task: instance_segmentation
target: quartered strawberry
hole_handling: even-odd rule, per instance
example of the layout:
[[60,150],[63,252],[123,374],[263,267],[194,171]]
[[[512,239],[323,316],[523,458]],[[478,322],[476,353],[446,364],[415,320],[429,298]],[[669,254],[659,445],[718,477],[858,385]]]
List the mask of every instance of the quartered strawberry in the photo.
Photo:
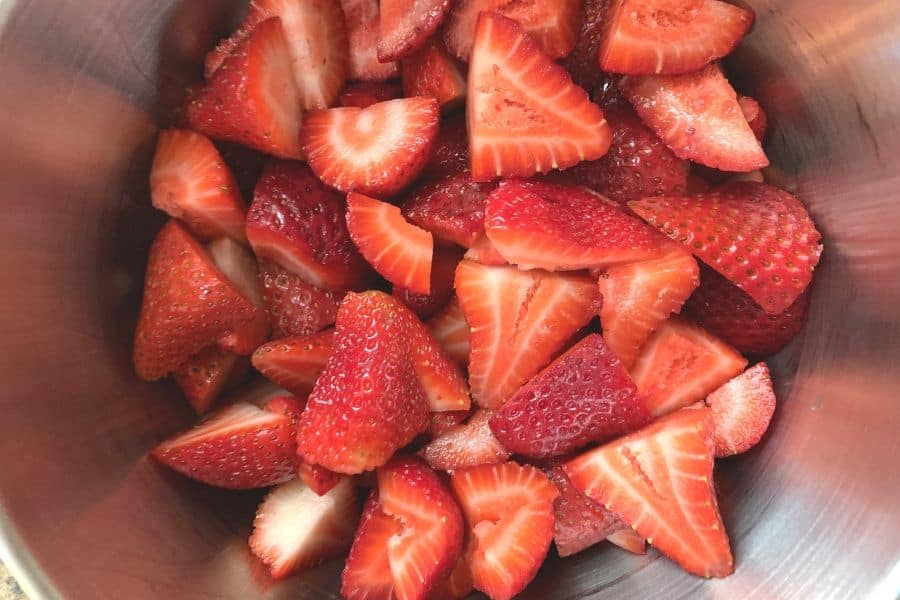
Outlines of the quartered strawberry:
[[526,0],[512,2],[508,0],[459,0],[448,17],[444,33],[444,38],[448,48],[452,52],[461,60],[468,63],[472,51],[479,15],[484,12],[492,12],[517,22],[536,43],[542,52],[552,59],[562,58],[571,52],[576,42],[581,14],[581,0]]
[[377,44],[379,36],[379,0],[339,0],[345,16],[348,33],[350,55],[349,68],[349,76],[350,80],[373,81],[387,81],[400,75],[399,62],[393,61],[383,63],[379,61],[377,53]]
[[690,573],[705,577],[725,577],[733,571],[733,561],[728,540],[717,506],[712,477],[714,457],[714,428],[711,410],[703,408],[678,411],[655,422],[643,430],[586,453],[565,464],[564,468],[572,483],[594,501],[610,509],[650,543]]
[[738,102],[746,120],[749,126],[758,140],[762,141],[766,134],[768,123],[767,115],[757,100],[749,96],[739,95]]
[[135,335],[133,360],[138,377],[147,380],[158,379],[173,371],[199,352],[227,334],[247,324],[254,318],[257,308],[213,263],[206,251],[179,222],[173,219],[169,221],[157,235],[150,250],[145,279],[143,301]]
[[644,346],[631,372],[633,378],[651,413],[655,416],[663,415],[701,400],[724,383],[744,370],[748,362],[736,350],[689,321],[673,317],[660,325]]
[[584,0],[580,27],[573,50],[562,63],[571,76],[574,82],[591,94],[605,76],[598,67],[597,60],[603,28],[606,18],[609,0]]
[[659,252],[659,236],[649,227],[611,203],[586,189],[524,180],[505,180],[488,197],[485,214],[485,228],[487,235],[498,251],[507,261],[524,269],[575,270],[602,267],[645,259],[653,256]]
[[542,271],[521,271],[514,267],[492,267],[465,260],[457,267],[456,286],[459,303],[470,328],[471,351],[469,365],[469,383],[474,399],[483,407],[498,408],[547,363],[571,336],[588,322],[596,311],[596,286],[592,280],[579,275],[555,274]]
[[346,478],[321,466],[300,461],[297,470],[298,477],[318,495],[322,496],[326,494]]
[[200,415],[206,414],[212,406],[219,395],[227,385],[238,358],[236,354],[228,352],[215,345],[205,349],[177,368],[173,374],[173,378],[194,410]]
[[740,375],[732,379],[710,394],[706,399],[706,404],[711,408],[714,420],[716,457],[727,457],[745,452],[757,444],[768,428],[775,410],[776,400],[768,367],[765,363],[758,363]]
[[502,176],[528,176],[553,169],[565,169],[585,160],[596,160],[606,153],[611,139],[611,132],[599,107],[590,102],[585,91],[574,84],[565,70],[540,51],[537,45],[515,21],[494,13],[482,13],[478,20],[468,78],[467,114],[472,178],[477,181],[485,181]]
[[412,223],[432,233],[437,240],[456,244],[465,248],[470,247],[483,232],[486,199],[489,193],[497,187],[495,182],[480,183],[471,181],[468,172],[460,172],[434,181],[429,182],[416,189],[402,205],[402,213]]
[[254,251],[259,258],[274,261],[317,287],[339,290],[345,290],[357,285],[367,276],[368,268],[356,249],[348,232],[345,217],[345,202],[341,195],[321,183],[304,163],[274,160],[266,168],[257,186],[247,219],[246,232]]
[[265,563],[274,579],[283,579],[302,569],[312,567],[342,554],[350,547],[360,509],[353,484],[349,478],[345,478],[325,495],[319,495],[301,480],[290,481],[279,486],[268,494],[257,509],[253,533],[248,540],[252,553]]
[[297,461],[291,418],[285,415],[267,411],[246,402],[237,402],[215,413],[192,429],[163,442],[153,449],[152,454],[155,459],[183,475],[212,486],[233,489],[244,489],[271,486],[294,478]]
[[394,582],[388,550],[389,544],[401,534],[402,522],[383,511],[379,499],[379,493],[377,489],[371,492],[364,506],[349,555],[345,561],[341,579],[340,596],[347,600],[389,600],[393,598]]
[[457,112],[443,118],[440,124],[440,130],[431,156],[421,175],[427,179],[439,179],[464,172],[469,170],[470,162],[465,112]]
[[269,261],[259,261],[259,274],[266,306],[270,317],[273,338],[278,339],[291,336],[304,336],[320,331],[334,323],[339,305],[345,293],[320,289],[308,283],[299,276]]
[[366,108],[377,103],[402,97],[403,92],[400,84],[388,82],[358,82],[347,85],[338,97],[338,106]]
[[730,53],[737,45],[753,24],[754,16],[752,11],[718,0],[611,0],[599,51],[600,66],[605,71],[635,75],[660,74],[674,75],[694,72]]
[[622,528],[623,524],[616,515],[587,497],[570,482],[561,465],[556,465],[547,471],[548,476],[559,490],[559,496],[554,503],[555,518],[554,531],[554,540],[560,558],[573,555],[604,540]]
[[495,266],[499,266],[508,265],[509,263],[500,253],[487,234],[483,234],[478,237],[465,254],[464,258],[477,262],[484,265]]
[[461,365],[468,364],[470,349],[470,337],[468,324],[457,299],[453,298],[447,306],[436,315],[429,320],[426,324],[434,337],[444,351],[446,355]]
[[557,489],[542,472],[533,467],[508,462],[500,464],[486,465],[455,471],[451,477],[451,485],[458,499],[469,528],[470,540],[466,549],[466,558],[471,571],[475,588],[483,592],[493,600],[508,600],[523,590],[534,577],[548,552],[554,531],[554,501],[558,495]]
[[672,150],[676,156],[724,171],[746,172],[768,166],[769,161],[745,118],[737,99],[737,95],[717,64],[712,64],[700,71],[684,75],[660,76],[634,76],[623,79],[619,86],[640,117]]
[[252,356],[253,366],[267,378],[293,394],[303,398],[311,391],[318,377],[324,368],[333,347],[333,331],[329,330],[307,336],[299,336],[284,338],[267,343],[257,349]]
[[630,207],[645,220],[688,248],[698,257],[748,294],[764,309],[771,314],[779,314],[792,305],[808,286],[822,250],[821,236],[803,204],[789,193],[767,184],[743,182],[728,185],[710,192],[683,198],[650,198],[629,203]]
[[298,137],[301,119],[300,97],[293,78],[290,48],[285,37],[280,19],[272,18],[262,22],[240,43],[198,92],[191,97],[186,112],[191,128],[211,138],[238,142],[270,154],[285,158],[301,158],[302,153]]
[[430,292],[426,294],[417,294],[406,288],[394,285],[392,293],[423,320],[430,318],[447,305],[454,293],[455,270],[463,255],[460,249],[449,247],[436,247],[434,251],[432,262],[430,278]]
[[437,102],[432,98],[417,97],[385,101],[366,108],[344,107],[313,113],[308,116],[301,132],[301,139],[310,167],[323,182],[344,192],[354,192],[386,198],[397,193],[418,176],[429,159],[431,150],[438,132],[439,112]]
[[244,228],[246,206],[233,176],[212,142],[203,135],[186,130],[173,129],[160,132],[150,177],[150,184],[153,206],[183,221],[200,239],[210,239],[221,236],[228,236],[246,243]]
[[683,304],[699,284],[699,271],[697,263],[690,253],[675,246],[657,258],[609,267],[599,276],[599,290],[602,297],[600,316],[604,339],[626,368],[631,368],[638,356],[643,345],[656,328],[672,314],[680,312]]
[[418,294],[429,294],[431,290],[431,274],[434,246],[432,234],[406,221],[397,206],[371,198],[362,194],[350,192],[347,198],[347,211],[346,220],[350,235],[362,254],[378,273],[393,284],[407,289]]
[[643,555],[646,554],[646,540],[629,527],[624,527],[608,535],[606,540],[617,546],[633,554]]
[[437,100],[442,110],[450,110],[464,104],[466,95],[466,75],[463,68],[447,51],[442,42],[438,38],[433,38],[418,51],[403,59],[401,68],[403,92],[406,97],[421,96],[431,96]]
[[441,24],[446,16],[451,4],[450,0],[380,0],[379,4],[380,16],[377,49],[378,61],[387,62],[409,57],[426,44],[428,40]]
[[465,424],[459,425],[445,432],[428,443],[420,452],[421,456],[435,469],[447,471],[487,464],[500,463],[509,459],[511,452],[498,441],[490,429],[489,422],[494,413],[488,409],[481,408],[476,411]]

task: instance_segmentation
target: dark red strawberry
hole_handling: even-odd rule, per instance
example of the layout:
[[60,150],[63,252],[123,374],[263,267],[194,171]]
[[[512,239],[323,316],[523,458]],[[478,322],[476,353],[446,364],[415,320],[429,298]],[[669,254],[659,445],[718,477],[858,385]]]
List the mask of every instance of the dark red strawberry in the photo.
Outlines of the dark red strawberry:
[[561,466],[554,466],[546,472],[551,480],[557,487],[560,495],[554,502],[555,519],[554,539],[560,557],[570,556],[596,544],[623,527],[622,523],[616,515],[590,499],[572,485]]
[[469,328],[464,315],[458,301],[454,298],[443,310],[427,322],[427,326],[448,357],[463,365],[468,364],[470,349]]
[[466,75],[462,66],[447,51],[440,39],[432,38],[425,46],[402,61],[402,82],[404,95],[408,97],[419,96],[430,96],[435,98],[443,111],[451,110],[463,104],[466,96]]
[[395,61],[381,63],[377,55],[377,44],[379,36],[379,0],[340,0],[341,6],[346,18],[346,24],[348,32],[350,56],[349,71],[350,80],[373,81],[385,81],[399,76],[399,63]]
[[257,349],[252,356],[252,365],[267,378],[297,396],[304,397],[310,392],[326,364],[333,345],[333,331],[329,330],[307,336],[299,336],[280,339],[265,344]]
[[464,112],[458,112],[443,118],[440,124],[440,130],[431,156],[422,174],[425,179],[439,179],[460,173],[469,170],[470,162],[466,121]]
[[510,264],[499,252],[494,244],[486,234],[483,234],[478,237],[465,254],[464,258],[484,265],[497,266],[502,266]]
[[377,45],[378,61],[387,62],[409,57],[422,47],[441,24],[446,16],[451,4],[450,0],[379,0],[379,35]]
[[297,275],[271,262],[261,260],[259,270],[260,280],[267,309],[273,329],[272,336],[276,339],[292,336],[304,336],[320,331],[334,323],[339,305],[345,293],[325,290],[311,285]]
[[599,68],[597,62],[603,25],[605,23],[609,0],[584,0],[581,24],[574,48],[562,63],[570,74],[574,82],[591,94],[605,76]]
[[345,477],[320,466],[300,461],[298,468],[298,475],[318,496],[324,496],[344,479]]
[[377,103],[398,98],[402,96],[403,92],[400,84],[387,82],[356,82],[348,85],[341,93],[338,99],[338,106],[366,108]]
[[764,139],[767,130],[768,122],[767,116],[758,101],[748,96],[738,95],[738,102],[747,122],[757,139],[761,141]]
[[484,231],[484,220],[486,199],[489,193],[496,188],[496,182],[479,183],[471,181],[468,172],[461,172],[425,184],[414,191],[402,206],[403,215],[411,222],[431,232],[437,240],[457,244],[466,248],[470,247]]
[[173,378],[184,394],[189,403],[199,416],[205,414],[212,406],[219,395],[228,384],[233,370],[236,365],[237,355],[226,351],[214,345],[205,349],[177,368],[173,374]]
[[715,428],[715,437],[716,457],[726,457],[745,452],[757,444],[768,428],[775,410],[776,400],[768,367],[765,363],[759,363],[732,379],[710,394],[705,401],[712,411]]
[[445,432],[431,441],[419,453],[433,468],[446,471],[486,464],[500,463],[509,459],[511,452],[496,439],[489,426],[489,422],[494,413],[490,409],[477,409],[465,425],[459,425]]
[[455,270],[463,255],[462,250],[446,247],[439,247],[434,249],[430,278],[431,285],[429,294],[417,294],[406,288],[394,286],[393,295],[399,299],[423,320],[431,317],[447,305],[454,293],[454,286]]

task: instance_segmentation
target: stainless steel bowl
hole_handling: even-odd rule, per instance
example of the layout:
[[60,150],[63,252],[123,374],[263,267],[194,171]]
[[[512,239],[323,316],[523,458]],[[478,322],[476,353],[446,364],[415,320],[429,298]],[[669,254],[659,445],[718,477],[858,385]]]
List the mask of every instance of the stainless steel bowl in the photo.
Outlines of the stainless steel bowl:
[[[197,77],[202,53],[234,22],[238,3],[206,0],[0,0],[0,270],[5,282],[0,299],[0,552],[34,598],[333,598],[339,561],[279,584],[271,583],[244,544],[257,493],[219,493],[160,470],[143,457],[156,441],[189,423],[190,415],[171,384],[140,384],[132,373],[129,350],[147,247],[161,217],[150,208],[146,182],[155,131],[180,97],[184,84]],[[722,508],[736,556],[737,572],[725,580],[706,581],[689,576],[653,551],[643,559],[602,547],[565,561],[550,561],[523,597],[545,599],[604,598],[896,598],[900,592],[900,400],[900,1],[756,0],[757,26],[732,62],[744,91],[760,98],[771,119],[772,177],[806,200],[825,236],[826,250],[816,278],[812,313],[803,335],[774,360],[780,404],[770,433],[761,448],[717,467]]]

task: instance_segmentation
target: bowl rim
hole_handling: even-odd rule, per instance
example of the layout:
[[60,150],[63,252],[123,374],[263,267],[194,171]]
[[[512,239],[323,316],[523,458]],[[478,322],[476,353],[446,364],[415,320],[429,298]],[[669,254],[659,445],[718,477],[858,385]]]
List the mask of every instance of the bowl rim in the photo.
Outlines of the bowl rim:
[[[52,585],[41,568],[37,564],[32,555],[15,531],[4,509],[0,506],[0,560],[8,570],[29,600],[57,599],[62,597],[58,590]],[[0,0],[0,10],[4,1]]]

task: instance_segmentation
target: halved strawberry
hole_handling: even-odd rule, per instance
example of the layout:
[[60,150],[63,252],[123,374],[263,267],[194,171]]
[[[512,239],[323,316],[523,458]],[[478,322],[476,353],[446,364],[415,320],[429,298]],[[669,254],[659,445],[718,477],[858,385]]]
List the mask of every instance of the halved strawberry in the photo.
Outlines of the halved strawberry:
[[768,121],[767,116],[758,101],[749,96],[739,95],[738,102],[746,120],[749,126],[758,140],[762,141],[767,131]]
[[498,441],[490,429],[489,422],[494,413],[488,409],[481,408],[476,411],[464,425],[459,425],[432,440],[419,453],[433,468],[446,471],[486,464],[500,463],[509,459],[511,452]]
[[319,331],[334,323],[339,305],[345,293],[320,289],[306,282],[299,276],[269,261],[259,261],[259,276],[267,309],[273,329],[273,338],[278,339],[291,336],[305,336]]
[[160,132],[150,177],[150,183],[153,206],[186,223],[194,234],[204,240],[226,235],[246,243],[244,228],[246,206],[233,175],[211,141],[203,135],[189,131],[172,129]]
[[489,193],[495,189],[497,184],[493,182],[480,183],[471,181],[468,172],[459,172],[434,181],[429,182],[416,189],[402,205],[402,212],[409,221],[432,233],[437,240],[455,244],[468,248],[484,233],[484,219],[486,199]]
[[466,76],[464,70],[448,52],[440,40],[433,38],[418,51],[403,59],[401,70],[404,96],[431,96],[435,98],[443,111],[450,110],[464,104],[466,95]]
[[237,360],[237,355],[226,351],[214,345],[205,349],[178,367],[173,374],[173,378],[196,413],[202,415],[208,412],[229,381]]
[[482,407],[497,408],[544,366],[572,335],[587,323],[596,311],[596,286],[591,279],[577,275],[557,274],[540,271],[521,271],[514,267],[492,267],[465,260],[457,268],[456,285],[459,302],[470,329],[471,350],[469,368],[469,383],[474,398]]
[[402,522],[382,511],[378,489],[371,492],[364,506],[350,552],[345,562],[341,578],[340,596],[347,600],[392,600],[394,583],[388,549],[392,540],[397,539],[402,529]]
[[338,97],[338,106],[366,108],[377,103],[402,97],[403,92],[400,84],[388,82],[358,82],[347,85]]
[[528,176],[553,169],[565,169],[585,160],[596,160],[606,153],[611,141],[611,132],[599,107],[590,102],[585,91],[574,84],[565,70],[540,51],[537,45],[515,21],[494,13],[480,14],[474,42],[468,80],[467,113],[472,178],[476,181],[485,181],[502,176]]
[[431,412],[427,434],[430,439],[435,439],[450,431],[455,429],[469,418],[472,414],[472,410],[462,410],[458,411]]
[[380,62],[387,62],[408,57],[422,47],[441,24],[446,16],[451,4],[450,0],[380,0],[379,5],[380,16],[377,55]]
[[252,552],[268,566],[271,576],[275,579],[283,579],[302,569],[314,566],[340,555],[350,547],[360,508],[353,484],[349,478],[345,478],[325,495],[319,495],[299,479],[285,483],[272,490],[259,505],[254,522],[254,530],[248,541]]
[[406,288],[394,285],[392,294],[399,299],[422,319],[428,319],[447,305],[454,293],[454,286],[455,270],[462,257],[463,253],[460,249],[448,247],[439,247],[434,249],[430,277],[430,294],[417,294]]
[[421,175],[427,179],[439,179],[464,172],[469,170],[470,162],[465,112],[457,112],[443,118],[440,124],[440,130],[431,156]]
[[509,263],[500,253],[486,233],[479,236],[466,252],[464,258],[484,265],[495,266],[499,266],[508,265]]
[[565,455],[588,444],[631,432],[649,423],[651,416],[634,383],[622,364],[596,333],[583,339],[532,378],[499,409],[490,422],[491,429],[501,443],[515,453],[535,458],[546,458]]
[[403,218],[399,207],[351,191],[347,198],[347,207],[346,223],[353,241],[375,270],[393,284],[398,285],[418,294],[429,294],[431,290],[431,274],[434,246],[432,234],[410,223]]
[[474,587],[494,600],[508,600],[523,590],[536,574],[548,551],[554,530],[554,514],[553,503],[559,491],[540,470],[508,462],[503,464],[486,465],[455,471],[451,477],[451,485],[458,499],[469,528],[470,540],[466,550],[466,557],[473,577]]
[[722,384],[743,371],[748,361],[731,347],[694,324],[676,317],[672,317],[660,325],[656,332],[648,339],[631,371],[633,378],[651,413],[655,416],[663,415],[703,399]]
[[642,536],[638,534],[630,527],[624,527],[606,536],[607,541],[633,554],[643,555],[646,554],[646,541]]
[[706,398],[706,404],[711,408],[715,427],[715,437],[716,457],[726,457],[745,452],[757,444],[768,428],[775,410],[776,400],[768,367],[765,363],[758,363],[740,375],[732,379],[717,389]]
[[599,289],[603,300],[600,315],[604,339],[626,368],[631,368],[638,356],[641,348],[654,330],[672,314],[680,312],[682,305],[699,284],[699,271],[697,263],[690,253],[675,246],[660,257],[634,263],[618,265],[606,269],[599,277]]
[[470,350],[470,340],[469,327],[458,301],[455,297],[443,310],[429,320],[426,324],[434,337],[447,355],[461,365],[468,365]]
[[379,36],[379,0],[339,0],[345,16],[348,33],[350,55],[349,70],[349,76],[350,80],[373,81],[386,81],[399,75],[399,63],[395,61],[383,63],[379,61],[377,53],[377,44]]
[[285,158],[302,158],[302,152],[298,137],[301,119],[300,97],[293,77],[290,50],[283,31],[281,20],[273,17],[262,22],[233,51],[198,92],[191,97],[186,112],[191,128],[212,138],[239,142],[264,152]]
[[566,557],[577,553],[602,541],[623,527],[621,520],[616,515],[587,497],[570,482],[561,465],[556,465],[547,471],[548,476],[558,489],[560,494],[554,503],[555,518],[554,531],[554,540],[560,557]]
[[439,110],[435,99],[418,97],[385,101],[366,108],[344,107],[313,113],[308,116],[301,131],[301,139],[310,167],[323,182],[344,192],[354,192],[387,198],[397,193],[418,176],[427,162],[438,132]]
[[681,242],[698,257],[748,294],[770,314],[779,314],[792,305],[808,286],[822,250],[821,236],[803,204],[789,193],[767,184],[740,181],[707,193],[681,198],[649,198],[629,203],[632,210],[675,240]]
[[672,149],[676,156],[721,170],[743,172],[769,166],[768,158],[749,126],[737,100],[737,95],[717,64],[712,64],[700,71],[684,75],[660,76],[636,76],[624,78],[620,84],[623,93],[633,105],[640,118]]
[[603,79],[604,73],[598,69],[597,60],[601,37],[610,0],[584,0],[580,29],[573,50],[562,63],[570,74],[574,82],[591,94]]
[[326,494],[343,480],[346,478],[321,466],[300,461],[298,465],[297,473],[299,478],[303,480],[315,493],[321,496]]
[[594,501],[610,509],[639,534],[690,573],[705,577],[725,577],[733,571],[733,561],[728,540],[717,506],[712,477],[714,457],[714,428],[711,410],[703,408],[681,410],[659,420],[642,430],[584,454],[565,464],[564,468],[572,483]]
[[237,402],[215,413],[192,429],[162,442],[152,450],[152,456],[161,463],[186,476],[212,486],[233,489],[244,489],[270,486],[287,481],[294,477],[297,461],[291,418],[285,415],[267,411],[246,402]]
[[718,0],[612,0],[608,11],[599,53],[599,62],[604,71],[637,75],[652,74],[672,75],[694,72],[730,53],[737,45],[753,24],[754,16],[752,11]]
[[324,368],[333,348],[333,331],[329,330],[307,336],[298,336],[276,340],[259,347],[252,356],[252,365],[267,378],[297,396],[304,397],[311,391],[318,377]]

